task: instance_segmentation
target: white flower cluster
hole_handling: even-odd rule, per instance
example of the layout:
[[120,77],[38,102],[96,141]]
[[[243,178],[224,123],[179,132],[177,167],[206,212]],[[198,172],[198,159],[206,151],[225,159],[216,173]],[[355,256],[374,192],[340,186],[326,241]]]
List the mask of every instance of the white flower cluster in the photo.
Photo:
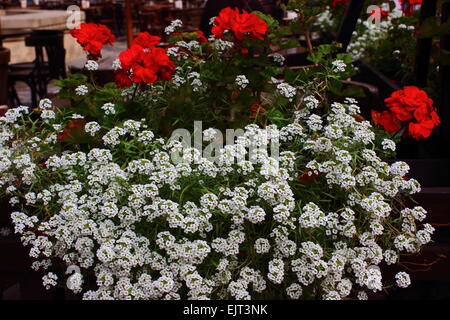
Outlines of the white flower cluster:
[[203,131],[203,137],[204,141],[210,142],[208,141],[213,141],[218,138],[218,134],[220,131],[218,132],[218,130],[213,128],[209,128]]
[[75,93],[78,95],[83,96],[89,93],[88,87],[85,85],[81,85],[79,86],[75,89]]
[[12,232],[11,232],[10,228],[6,227],[2,227],[1,229],[0,227],[0,235],[1,237],[5,237],[9,236]]
[[57,279],[58,279],[57,275],[51,272],[47,273],[49,274],[44,275],[42,279],[43,279],[43,284],[44,286],[47,290],[57,285]]
[[396,282],[399,288],[404,288],[408,287],[411,283],[410,276],[405,272],[400,272],[396,274],[395,279],[396,277]]
[[248,79],[247,79],[245,75],[238,75],[235,80],[235,84],[240,88],[242,89],[246,88],[249,83],[250,83]]
[[41,110],[41,118],[44,122],[48,123],[52,120],[55,119],[55,112],[52,110],[51,110],[53,107],[52,101],[49,99],[42,99],[39,103],[39,110]]
[[171,24],[165,28],[165,32],[168,36],[169,35],[182,27],[183,25],[182,21],[178,19],[171,21]]
[[415,29],[415,27],[413,26],[408,26],[404,24],[399,24],[398,27],[400,29],[406,29],[404,30],[414,31]]
[[74,119],[84,119],[84,116],[79,114],[72,114],[71,118]]
[[55,115],[54,111],[53,111],[49,109],[43,109],[40,116],[43,121],[48,123],[50,120],[55,119]]
[[347,52],[351,54],[355,60],[365,57],[368,53],[368,50],[375,45],[379,41],[383,41],[394,26],[392,21],[402,16],[403,12],[399,9],[395,9],[388,12],[388,16],[383,18],[380,23],[376,23],[371,19],[369,18],[365,20],[358,19],[358,25],[356,29],[353,34],[352,40],[347,48]]
[[345,72],[347,66],[344,62],[344,61],[337,59],[339,60],[335,60],[332,62],[333,68],[334,66],[333,72],[337,73],[340,72]]
[[90,71],[94,71],[98,70],[99,66],[99,65],[96,61],[92,60],[87,60],[86,65],[85,63],[85,68]]
[[[309,114],[282,128],[271,125],[263,130],[255,124],[247,126],[235,143],[217,150],[217,162],[206,159],[197,149],[185,147],[178,143],[155,138],[143,121],[128,120],[103,135],[104,146],[84,151],[57,152],[46,159],[27,148],[30,139],[19,140],[25,125],[21,116],[27,108],[10,109],[0,120],[4,133],[0,142],[0,183],[16,201],[33,208],[30,212],[15,212],[11,215],[16,233],[20,234],[24,245],[30,246],[30,256],[36,259],[33,269],[52,269],[50,260],[57,258],[80,269],[80,273],[69,276],[69,289],[83,293],[84,299],[240,299],[263,298],[278,288],[283,295],[292,299],[319,297],[323,299],[367,298],[366,291],[380,291],[386,283],[378,266],[383,261],[389,264],[396,263],[400,254],[417,252],[422,245],[430,241],[433,228],[427,224],[420,226],[426,215],[424,208],[400,208],[397,200],[420,190],[417,181],[403,179],[409,167],[400,161],[389,165],[374,151],[375,138],[370,122],[357,120],[358,108],[354,100],[332,104],[329,114],[322,117],[312,114],[320,102],[312,95],[303,99]],[[65,279],[50,272],[43,278],[44,287],[50,288]],[[393,280],[402,288],[410,284],[409,276],[400,272]],[[279,157],[269,155],[270,144],[277,139],[281,141]],[[123,157],[132,143],[141,153]],[[98,134],[96,121],[86,125],[88,132]],[[20,176],[24,184],[22,188],[10,187]],[[215,137],[213,128],[204,131],[211,140]],[[172,161],[171,154],[181,154],[181,161]],[[95,283],[96,287],[87,291],[84,283]],[[44,141],[40,135],[35,142],[39,147]]]
[[114,71],[116,71],[122,68],[121,65],[120,59],[118,58],[114,60],[112,64],[112,67]]
[[215,48],[221,53],[222,53],[230,49],[234,46],[234,43],[232,42],[220,39],[211,39],[209,40],[213,42]]
[[331,12],[331,10],[330,6],[326,6],[322,12],[317,15],[315,20],[313,24],[314,26],[318,26],[321,30],[322,31],[329,31],[332,26],[333,28],[334,23],[336,22]]
[[39,109],[43,111],[44,110],[51,109],[53,106],[52,101],[49,99],[42,99],[39,103]]
[[200,73],[196,72],[197,71],[192,71],[192,67],[188,66],[184,68],[180,67],[175,67],[175,73],[172,78],[171,81],[175,86],[179,87],[187,84],[191,85],[194,92],[201,92],[206,90],[207,88],[200,78]]
[[395,142],[389,139],[383,139],[382,144],[383,151],[384,150],[389,150],[394,151],[396,150],[396,146]]
[[199,42],[195,40],[192,40],[188,42],[184,41],[178,41],[176,44],[176,45],[179,49],[180,47],[183,48],[190,50],[188,51],[193,51],[197,49],[200,49],[200,44]]
[[100,108],[103,110],[105,115],[112,115],[116,114],[116,112],[115,105],[112,103],[106,103]]
[[176,57],[178,56],[179,48],[180,47],[171,47],[167,49],[167,55],[170,57]]
[[282,55],[278,53],[275,53],[272,57],[275,62],[281,66],[284,65],[285,59],[286,58]]
[[186,77],[187,79],[190,83],[193,88],[193,91],[196,92],[200,91],[203,87],[203,83],[200,78],[200,74],[197,72],[190,72]]
[[93,121],[85,124],[85,131],[91,135],[91,136],[95,136],[97,132],[101,129],[101,127],[97,122]]
[[282,82],[284,83],[280,83],[277,85],[277,89],[280,95],[290,100],[291,101],[293,101],[293,99],[296,95],[297,91],[296,88],[293,87],[287,83]]

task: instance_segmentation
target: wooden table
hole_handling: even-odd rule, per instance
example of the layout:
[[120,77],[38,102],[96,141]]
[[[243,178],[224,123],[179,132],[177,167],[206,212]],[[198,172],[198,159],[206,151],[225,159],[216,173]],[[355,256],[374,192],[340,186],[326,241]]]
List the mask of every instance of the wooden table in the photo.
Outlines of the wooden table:
[[166,2],[167,3],[162,3],[148,4],[140,6],[140,10],[143,11],[152,11],[165,9],[169,9],[174,8],[174,3]]
[[32,32],[32,30],[25,30],[7,29],[4,29],[0,30],[0,47],[4,46],[3,45],[3,40],[7,38],[19,37],[24,36],[30,35]]

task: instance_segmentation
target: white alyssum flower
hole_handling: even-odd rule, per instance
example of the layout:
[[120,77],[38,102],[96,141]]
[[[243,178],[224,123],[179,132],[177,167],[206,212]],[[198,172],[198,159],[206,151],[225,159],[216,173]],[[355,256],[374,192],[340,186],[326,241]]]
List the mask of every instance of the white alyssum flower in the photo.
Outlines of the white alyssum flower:
[[116,112],[115,105],[112,103],[104,103],[106,104],[102,105],[101,109],[104,111],[105,115],[112,115],[116,114]]
[[170,57],[174,57],[178,56],[179,48],[180,47],[171,47],[167,49],[167,55]]
[[337,59],[332,62],[333,68],[334,66],[333,71],[336,73],[341,72],[345,72],[347,65],[343,62],[345,61]]
[[209,128],[203,131],[203,140],[208,142],[216,140],[219,136],[219,134],[222,134],[217,129],[211,128]]
[[234,46],[234,43],[232,42],[220,39],[212,39],[214,47],[220,52],[222,53],[230,49]]
[[396,146],[395,142],[389,139],[383,139],[382,144],[383,151],[384,150],[389,150],[394,151],[396,150]]
[[55,118],[55,112],[51,110],[47,109],[43,109],[41,113],[41,117],[45,122],[49,122],[48,121]]
[[114,60],[112,64],[112,67],[114,71],[116,71],[122,68],[121,65],[120,59],[118,58]]
[[44,287],[48,290],[57,285],[57,281],[58,279],[57,275],[51,272],[48,273],[42,277]]
[[177,30],[182,27],[183,24],[181,20],[177,19],[175,20],[173,20],[170,25],[165,28],[165,32],[168,36],[169,35]]
[[260,238],[255,241],[254,247],[257,253],[262,254],[269,252],[270,249],[270,245],[268,239],[262,238]]
[[74,119],[84,119],[84,116],[79,114],[72,114],[71,118]]
[[242,89],[246,88],[249,83],[250,83],[248,79],[247,79],[245,75],[238,75],[235,80],[236,85],[240,88]]
[[97,62],[93,60],[87,60],[86,65],[85,63],[85,68],[90,71],[94,71],[98,70],[99,66],[98,62]]
[[293,99],[296,95],[297,91],[296,88],[293,87],[286,83],[281,83],[277,85],[277,89],[280,95],[290,100],[291,101],[293,101]]
[[408,287],[411,283],[410,276],[405,272],[400,272],[395,275],[396,282],[398,287],[403,288],[404,288]]
[[44,99],[40,100],[39,105],[39,109],[43,110],[50,109],[53,107],[52,101],[51,100],[46,98],[47,99]]
[[86,132],[90,134],[91,136],[95,136],[98,131],[100,131],[101,127],[97,122],[93,121],[85,124],[85,128],[84,128]]
[[89,91],[87,86],[85,85],[81,85],[79,86],[75,89],[75,93],[78,95],[83,96],[87,94],[88,94]]
[[284,65],[285,59],[286,58],[282,55],[278,53],[275,53],[272,57],[274,61],[275,62],[281,66]]
[[[70,287],[87,299],[253,299],[266,295],[269,287],[285,298],[367,299],[366,291],[380,291],[390,279],[384,279],[379,264],[396,264],[403,253],[414,253],[431,240],[434,228],[425,222],[426,212],[421,206],[403,208],[397,200],[418,192],[421,186],[413,179],[402,179],[409,169],[405,163],[397,162],[389,165],[380,158],[384,143],[374,139],[371,123],[355,120],[359,111],[355,101],[347,99],[342,103],[331,104],[327,115],[313,115],[320,102],[310,95],[299,105],[308,111],[284,127],[248,125],[233,143],[217,149],[217,159],[209,159],[197,149],[184,146],[179,142],[159,138],[147,127],[145,119],[140,121],[123,119],[119,125],[100,130],[97,121],[85,125],[88,132],[99,136],[96,148],[56,150],[44,162],[37,149],[46,147],[47,136],[58,134],[68,120],[57,112],[52,123],[38,123],[46,130],[36,130],[31,136],[24,115],[28,108],[9,111],[1,120],[2,129],[11,132],[0,139],[0,184],[10,198],[10,202],[23,210],[11,213],[14,230],[29,248],[34,270],[49,270],[55,258],[68,266],[78,265],[81,273],[70,279]],[[43,284],[49,288],[61,281],[53,272],[43,277]],[[268,150],[275,139],[283,141],[276,159]],[[407,286],[411,280],[401,272],[396,278],[399,286]],[[203,131],[205,139],[219,139],[214,128]],[[88,274],[95,279],[88,290],[82,282]],[[198,76],[190,70],[185,73],[190,82]],[[126,153],[128,147],[136,148],[140,153]],[[176,152],[181,155],[176,162],[171,155]]]
[[310,110],[316,109],[318,107],[319,103],[319,101],[312,95],[308,95],[303,99],[303,103],[304,101],[306,107]]

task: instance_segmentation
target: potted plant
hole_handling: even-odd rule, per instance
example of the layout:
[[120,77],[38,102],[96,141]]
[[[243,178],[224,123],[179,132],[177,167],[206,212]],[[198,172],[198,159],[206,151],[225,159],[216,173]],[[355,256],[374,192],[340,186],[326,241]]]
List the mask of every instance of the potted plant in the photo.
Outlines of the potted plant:
[[[368,292],[378,292],[387,286],[407,287],[411,281],[404,270],[385,280],[380,263],[396,264],[404,253],[414,253],[431,240],[432,226],[423,222],[427,212],[419,206],[406,207],[406,201],[420,189],[415,179],[406,180],[407,164],[400,162],[389,164],[381,160],[392,154],[396,143],[361,117],[356,100],[348,98],[340,102],[331,101],[330,88],[353,73],[345,55],[334,56],[332,44],[313,49],[311,58],[316,65],[297,72],[288,68],[280,68],[282,57],[271,55],[270,42],[276,41],[279,30],[271,17],[226,8],[215,19],[210,40],[198,33],[176,33],[181,22],[174,21],[167,31],[172,34],[171,46],[165,50],[158,47],[159,38],[146,33],[139,34],[131,48],[123,52],[117,62],[116,83],[99,87],[85,76],[73,75],[59,83],[64,97],[72,100],[69,106],[54,106],[50,100],[42,100],[39,107],[29,116],[27,107],[11,110],[0,120],[6,133],[1,143],[1,176],[2,190],[16,209],[11,215],[15,229],[36,260],[32,267],[44,271],[43,284],[48,289],[61,284],[86,299],[366,299]],[[87,51],[99,43],[98,30],[82,25],[78,34],[82,35],[89,29],[84,46]],[[95,54],[91,53],[85,68],[96,71]],[[203,120],[203,128],[188,121]],[[283,82],[275,78],[283,74]]]

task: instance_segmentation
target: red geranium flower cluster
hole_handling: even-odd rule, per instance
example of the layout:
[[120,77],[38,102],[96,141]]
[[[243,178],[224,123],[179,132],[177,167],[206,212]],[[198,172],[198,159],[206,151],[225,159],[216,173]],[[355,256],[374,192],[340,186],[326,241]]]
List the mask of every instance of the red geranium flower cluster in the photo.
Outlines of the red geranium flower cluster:
[[382,112],[372,110],[372,118],[375,123],[382,125],[385,130],[389,132],[395,132],[401,129],[401,124],[407,127],[407,134],[417,140],[429,137],[434,128],[440,124],[440,119],[433,104],[433,100],[429,98],[425,91],[419,89],[413,86],[409,86],[401,90],[395,91],[389,98],[385,99],[386,105],[389,109]]
[[213,29],[212,27],[212,32],[217,39],[223,38],[225,31],[229,30],[233,32],[234,36],[237,40],[242,41],[248,34],[253,39],[257,39],[264,40],[264,36],[267,32],[268,26],[266,22],[253,13],[248,13],[244,10],[241,14],[237,8],[233,9],[229,7],[223,9],[215,19]]
[[70,30],[71,35],[76,38],[78,43],[83,47],[83,50],[88,52],[92,55],[99,55],[104,45],[108,44],[112,45],[115,40],[115,37],[112,33],[110,29],[105,26],[100,24],[90,23],[82,23],[79,29],[74,29]]
[[147,32],[140,32],[137,37],[133,40],[132,45],[136,45],[141,47],[145,49],[149,49],[154,47],[160,42],[161,38],[157,36],[152,35]]
[[411,15],[413,11],[413,7],[417,5],[421,5],[422,4],[422,0],[399,0],[400,4],[401,8],[402,6],[402,11],[403,11],[405,15]]
[[117,70],[115,75],[116,79],[116,85],[119,87],[125,87],[130,86],[134,83],[144,83],[151,84],[158,80],[170,80],[174,71],[175,65],[167,55],[165,50],[156,46],[161,39],[146,32],[138,33],[138,37],[134,39],[131,47],[120,54],[119,57],[121,69]]
[[348,0],[332,0],[331,2],[331,6],[334,7],[336,7],[338,4],[343,3],[341,4],[346,4],[350,1]]

